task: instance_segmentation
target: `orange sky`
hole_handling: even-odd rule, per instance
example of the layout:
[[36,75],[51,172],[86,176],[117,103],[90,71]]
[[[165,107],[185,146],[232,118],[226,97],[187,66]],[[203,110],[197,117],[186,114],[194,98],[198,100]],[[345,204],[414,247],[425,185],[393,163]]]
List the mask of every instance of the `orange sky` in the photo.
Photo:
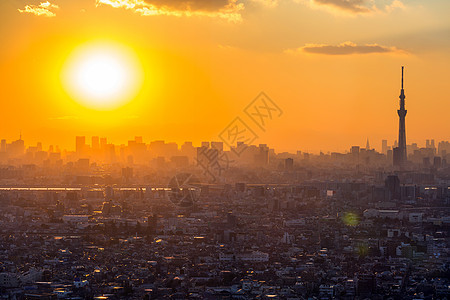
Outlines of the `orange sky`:
[[[446,0],[427,1],[355,0],[198,0],[191,1],[137,0],[53,0],[45,1],[8,0],[0,2],[0,78],[0,95],[3,107],[0,111],[0,138],[17,139],[20,131],[28,145],[42,141],[45,147],[53,143],[72,150],[76,135],[107,136],[110,141],[119,144],[140,135],[146,142],[159,139],[180,142],[188,140],[198,143],[204,140],[218,140],[218,135],[238,115],[253,128],[259,137],[254,143],[266,143],[280,151],[345,151],[352,145],[365,145],[367,137],[378,150],[384,137],[391,145],[397,137],[398,119],[397,113],[401,66],[405,64],[405,78],[407,142],[424,143],[424,139],[449,140],[450,124],[446,112],[450,110],[450,2]],[[144,83],[138,95],[120,107],[107,111],[88,108],[68,94],[61,82],[61,72],[74,49],[82,44],[106,41],[123,45],[136,53],[144,71]],[[263,90],[283,111],[282,116],[269,122],[264,133],[245,116],[244,109]]]

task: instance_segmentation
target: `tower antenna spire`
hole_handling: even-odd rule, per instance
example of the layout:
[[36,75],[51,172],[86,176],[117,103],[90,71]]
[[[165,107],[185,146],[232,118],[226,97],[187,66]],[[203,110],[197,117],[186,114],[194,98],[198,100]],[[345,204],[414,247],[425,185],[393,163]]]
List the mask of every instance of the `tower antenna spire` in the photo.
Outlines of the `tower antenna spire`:
[[403,89],[403,78],[404,70],[404,66],[402,66],[402,74],[401,85],[401,89]]

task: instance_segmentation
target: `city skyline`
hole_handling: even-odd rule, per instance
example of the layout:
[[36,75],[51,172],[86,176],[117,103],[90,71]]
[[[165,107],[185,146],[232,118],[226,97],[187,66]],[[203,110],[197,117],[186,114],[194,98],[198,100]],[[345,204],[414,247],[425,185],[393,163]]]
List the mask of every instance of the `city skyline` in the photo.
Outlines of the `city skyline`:
[[[405,118],[407,113],[405,106],[404,77],[404,66],[401,66],[401,85],[399,107],[397,111],[399,117],[398,134],[398,138],[392,144],[392,146],[388,146],[388,140],[384,139],[381,140],[381,146],[370,148],[369,137],[366,141],[366,150],[376,149],[381,153],[386,154],[388,150],[393,151],[393,162],[394,166],[406,166],[409,148],[418,149],[418,142],[406,143],[406,122]],[[198,143],[202,147],[204,143],[221,143],[221,149],[230,150],[234,147],[239,147],[240,143],[250,146],[256,144],[255,141],[259,138],[250,127],[238,117],[218,136],[219,142],[211,141],[202,141]],[[273,121],[273,115],[278,114],[278,117],[283,114],[282,110],[263,92],[250,103],[244,111],[264,132],[267,122]],[[79,154],[81,148],[96,149],[105,148],[107,144],[117,145],[113,143],[107,143],[107,138],[93,135],[91,146],[86,141],[86,136],[76,136],[75,152]],[[130,143],[137,143],[145,145],[142,136],[135,136],[133,140],[128,139],[127,143],[120,143],[119,146],[130,146]],[[239,132],[246,135],[245,130],[255,135],[246,140],[240,140],[236,139]],[[192,141],[185,141],[181,144],[170,140],[167,144],[175,144],[178,150],[182,150],[182,145],[188,144],[193,145]],[[435,148],[435,139],[426,139],[426,148]],[[19,139],[11,142],[11,145],[20,144],[24,147],[24,143],[22,139],[22,132],[21,130]],[[51,144],[48,152],[53,152],[53,149],[58,149],[54,152],[62,152],[58,145]],[[6,140],[2,139],[2,151],[5,152],[7,147]],[[160,142],[166,143],[164,139],[150,141],[149,146],[153,143]],[[42,143],[38,141],[36,147],[42,150]],[[320,150],[319,153],[330,153],[335,151]],[[352,148],[347,148],[344,153],[352,152]],[[444,140],[439,142],[439,145],[444,144],[449,142]],[[67,149],[62,150],[71,152],[71,148]],[[302,151],[299,149],[295,149],[294,152]],[[227,147],[229,149],[224,149],[223,144]],[[281,150],[281,152],[290,152],[286,151]],[[303,152],[310,153],[308,150]],[[313,152],[310,154],[318,154]]]
[[[17,140],[8,140],[0,138],[3,143],[10,145],[19,141],[23,142],[24,151],[29,148],[34,148],[39,147],[42,151],[57,152],[61,152],[65,151],[72,152],[77,152],[77,138],[83,138],[85,141],[85,146],[89,149],[97,149],[94,139],[98,141],[99,145],[101,140],[104,140],[106,144],[117,146],[129,146],[129,144],[137,141],[148,146],[149,145],[155,142],[163,142],[166,144],[175,144],[179,151],[184,144],[189,144],[196,148],[201,147],[203,143],[219,143],[224,144],[223,141],[217,140],[194,142],[188,140],[178,143],[174,141],[158,140],[145,140],[145,138],[141,136],[135,136],[126,140],[126,142],[116,143],[107,137],[94,135],[92,136],[76,136],[72,137],[72,145],[67,148],[62,147],[56,143],[44,144],[42,142],[30,143],[26,143],[21,135]],[[390,144],[388,140],[383,139],[377,142],[371,141],[369,139],[359,145],[348,145],[347,149],[343,150],[342,152],[336,151],[326,150],[315,152],[310,152],[305,149],[295,149],[292,151],[286,151],[283,149],[277,149],[276,146],[261,142],[249,144],[246,146],[257,146],[261,144],[267,145],[278,153],[289,153],[294,154],[298,151],[311,154],[318,155],[321,153],[327,154],[334,153],[347,153],[351,152],[351,147],[356,146],[362,149],[367,149],[367,144],[371,145],[369,149],[374,150],[380,153],[384,153],[388,150],[391,150],[398,145],[398,141],[394,140]],[[438,149],[439,144],[445,145],[450,142],[447,140],[438,140],[431,138],[418,142],[406,143],[407,148],[411,147],[426,148],[431,148]],[[230,148],[223,144],[224,151],[230,151]],[[387,147],[385,151],[384,148],[385,144]],[[47,150],[52,148],[52,151]]]

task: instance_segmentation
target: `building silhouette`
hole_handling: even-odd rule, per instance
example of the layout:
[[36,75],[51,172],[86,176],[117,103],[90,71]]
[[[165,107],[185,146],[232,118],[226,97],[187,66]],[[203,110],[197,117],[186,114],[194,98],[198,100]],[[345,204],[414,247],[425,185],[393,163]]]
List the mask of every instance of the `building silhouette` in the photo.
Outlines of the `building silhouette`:
[[387,154],[388,148],[388,141],[384,139],[383,141],[382,139],[382,152],[380,153]]
[[85,153],[86,144],[86,140],[85,136],[77,136],[76,139],[76,152],[79,157],[83,156]]
[[391,201],[396,200],[400,200],[401,194],[401,190],[399,177],[396,175],[389,175],[385,180],[385,189],[387,193],[386,196],[386,200]]
[[405,97],[403,83],[403,76],[404,68],[402,65],[401,93],[399,97],[400,99],[400,108],[401,109],[397,110],[399,117],[399,132],[398,147],[394,148],[393,157],[393,162],[395,166],[404,166],[407,160],[406,141],[405,116],[406,118],[407,111],[405,108]]

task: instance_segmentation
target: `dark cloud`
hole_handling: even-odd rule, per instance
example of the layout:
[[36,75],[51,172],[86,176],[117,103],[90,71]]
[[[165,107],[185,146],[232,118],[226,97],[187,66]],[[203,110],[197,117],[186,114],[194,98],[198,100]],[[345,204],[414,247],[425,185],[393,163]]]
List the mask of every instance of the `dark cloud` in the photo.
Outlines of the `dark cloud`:
[[387,53],[407,53],[404,51],[400,50],[395,47],[390,47],[378,45],[377,44],[359,45],[350,42],[346,42],[338,45],[325,45],[307,44],[306,46],[293,50],[287,50],[286,52],[295,54],[300,52],[313,54],[332,55],[341,55],[364,54],[373,54],[380,53],[378,54]]
[[193,0],[195,1],[189,0],[190,1],[182,0],[146,0],[146,2],[152,4],[156,5],[160,7],[164,6],[169,7],[176,9],[183,10],[193,10],[210,11],[214,11],[222,9],[228,5],[232,5],[232,1],[224,0]]
[[367,7],[365,6],[367,1],[361,0],[314,0],[315,3],[322,5],[327,5],[332,6],[339,9],[354,13],[361,13],[370,12],[371,10]]
[[[396,9],[401,9],[406,8],[401,0],[309,0],[311,5],[315,6],[355,15],[356,14],[361,14],[379,12],[389,13]],[[294,0],[299,2],[307,0]]]

